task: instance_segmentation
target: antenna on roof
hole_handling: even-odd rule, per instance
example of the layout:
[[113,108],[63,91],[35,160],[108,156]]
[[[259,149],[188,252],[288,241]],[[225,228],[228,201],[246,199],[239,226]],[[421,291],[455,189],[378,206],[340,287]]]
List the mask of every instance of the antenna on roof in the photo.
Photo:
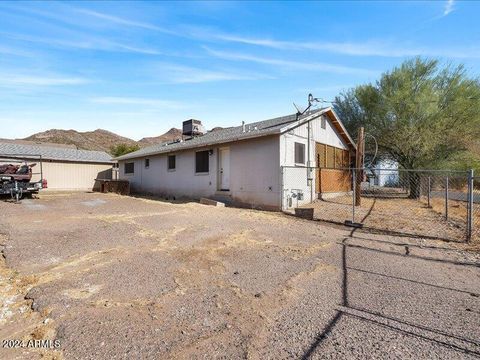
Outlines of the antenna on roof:
[[297,114],[302,114],[305,109],[302,110],[302,108],[293,102],[293,104],[297,111]]
[[315,103],[319,103],[323,102],[323,100],[318,98],[312,97],[314,96],[310,93],[308,96],[308,106],[303,110],[300,108],[294,103],[293,103],[297,111],[296,115],[298,120],[298,117],[304,114],[308,111],[310,110],[310,109],[314,104]]

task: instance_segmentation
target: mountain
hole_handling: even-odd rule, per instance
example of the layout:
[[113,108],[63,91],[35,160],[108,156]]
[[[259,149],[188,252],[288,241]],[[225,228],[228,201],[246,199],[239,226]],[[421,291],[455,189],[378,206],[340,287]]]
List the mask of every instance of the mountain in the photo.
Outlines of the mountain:
[[91,150],[97,150],[109,152],[111,147],[111,146],[123,143],[129,145],[134,145],[138,143],[133,140],[102,129],[86,132],[79,132],[75,130],[66,130],[52,129],[44,132],[36,133],[22,140],[26,140],[45,143],[68,144],[76,146],[78,149]]
[[112,146],[120,144],[125,144],[130,146],[137,145],[141,147],[145,147],[156,144],[181,138],[182,132],[180,129],[172,128],[161,136],[141,138],[138,142],[129,138],[123,137],[107,130],[99,129],[93,131],[81,132],[74,130],[51,129],[46,131],[37,133],[25,138],[16,141],[26,141],[37,144],[64,144],[75,147],[79,149],[90,150],[97,150],[109,152]]
[[138,141],[138,143],[140,147],[144,147],[161,143],[174,140],[179,139],[182,137],[182,130],[175,128],[171,128],[171,129],[162,135],[154,137],[145,137]]

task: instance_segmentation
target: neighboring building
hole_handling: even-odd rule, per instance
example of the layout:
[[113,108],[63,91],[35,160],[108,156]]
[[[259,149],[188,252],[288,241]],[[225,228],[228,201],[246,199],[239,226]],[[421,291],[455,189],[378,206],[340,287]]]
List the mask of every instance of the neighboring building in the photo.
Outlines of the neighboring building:
[[[38,163],[33,169],[33,173],[32,181],[36,181],[40,180],[40,172],[43,172],[43,178],[47,180],[48,186],[47,190],[92,190],[95,185],[95,179],[99,178],[106,179],[111,179],[113,162],[110,155],[101,151],[78,150],[70,147],[52,145],[48,146],[44,144],[27,144],[23,141],[7,141],[9,142],[0,141],[0,163],[6,164],[10,162],[24,160],[30,163]],[[39,161],[41,155],[41,168]]]
[[398,186],[399,180],[399,169],[398,162],[393,160],[383,159],[378,162],[372,170],[372,175],[370,178],[370,184],[381,187]]
[[[206,197],[214,198],[218,197],[231,201],[235,204],[275,210],[283,209],[309,202],[317,198],[320,193],[350,191],[351,187],[350,182],[345,183],[340,175],[346,173],[339,168],[348,167],[355,148],[353,142],[340,120],[331,108],[313,111],[298,118],[296,114],[239,126],[216,130],[203,134],[203,125],[197,120],[184,121],[184,133],[189,139],[171,143],[155,145],[118,157],[120,179],[129,179],[132,191],[168,196],[195,198]],[[318,165],[331,168],[331,175],[315,169],[307,170],[307,166],[314,167]]]

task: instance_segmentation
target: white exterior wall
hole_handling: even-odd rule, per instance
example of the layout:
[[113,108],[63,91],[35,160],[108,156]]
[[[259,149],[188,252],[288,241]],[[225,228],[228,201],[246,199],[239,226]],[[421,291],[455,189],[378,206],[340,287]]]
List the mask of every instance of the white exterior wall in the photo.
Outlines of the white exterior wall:
[[384,186],[388,184],[395,184],[399,182],[398,162],[392,160],[381,160],[375,167],[374,171],[377,177],[371,180],[372,185]]
[[[195,174],[195,151],[187,151],[182,152],[172,153],[170,155],[176,155],[176,170],[168,170],[167,158],[167,154],[158,155],[123,161],[119,161],[120,173],[120,179],[129,180],[132,192],[141,192],[180,197],[187,197],[196,198],[214,195],[216,190],[217,156],[217,152],[213,150],[213,154],[209,156],[209,174]],[[134,174],[125,174],[125,163],[134,161]],[[145,169],[145,159],[149,158],[149,167]],[[203,148],[196,151],[207,150],[212,148]]]
[[[220,147],[230,147],[230,192],[221,194],[230,195],[234,201],[255,206],[280,209],[280,193],[279,136],[271,136],[192,150],[149,156],[149,168],[145,168],[145,157],[137,159],[119,161],[119,169],[120,179],[130,180],[131,191],[151,193],[164,196],[186,197],[191,198],[210,197],[218,194],[218,153]],[[209,158],[209,174],[195,174],[195,151],[213,149],[213,153]],[[167,161],[168,155],[176,155],[176,169],[172,171],[168,170]],[[126,162],[135,162],[134,174],[125,174],[125,166]]]
[[280,204],[281,188],[280,177],[279,136],[273,136],[269,137],[259,138],[248,141],[241,141],[231,144],[231,175],[230,179],[231,187],[231,193],[234,200],[255,206],[262,206],[266,208],[280,209]]
[[[316,198],[315,187],[316,189],[316,183],[315,169],[311,169],[310,174],[308,174],[307,166],[316,167],[315,150],[315,143],[317,142],[343,149],[348,149],[347,145],[341,136],[332,124],[328,117],[327,118],[325,129],[321,128],[321,116],[310,121],[310,148],[308,138],[308,122],[302,125],[285,133],[280,136],[280,156],[281,166],[284,166],[283,171],[283,185],[282,208],[286,209],[309,203]],[[295,164],[295,142],[301,143],[305,145],[305,164]],[[298,193],[303,193],[303,200],[298,200]],[[310,149],[310,157],[307,155]],[[292,206],[290,206],[290,198],[292,198],[291,202]],[[310,163],[308,165],[308,159],[310,159]],[[311,178],[311,182],[306,180]]]

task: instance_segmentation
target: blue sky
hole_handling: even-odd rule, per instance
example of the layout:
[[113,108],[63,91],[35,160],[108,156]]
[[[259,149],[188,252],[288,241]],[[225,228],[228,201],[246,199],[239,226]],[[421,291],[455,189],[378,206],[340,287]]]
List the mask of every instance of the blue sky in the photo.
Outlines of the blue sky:
[[309,92],[328,100],[349,87],[376,80],[381,73],[415,55],[439,58],[445,64],[464,63],[471,76],[477,77],[480,73],[480,2],[440,1],[417,2],[175,2],[4,2],[0,3],[0,111],[1,137],[18,138],[51,128],[74,129],[82,131],[103,128],[134,139],[158,135],[192,117],[202,120],[207,127],[239,125],[242,120],[250,122],[295,112],[291,102],[304,105]]

